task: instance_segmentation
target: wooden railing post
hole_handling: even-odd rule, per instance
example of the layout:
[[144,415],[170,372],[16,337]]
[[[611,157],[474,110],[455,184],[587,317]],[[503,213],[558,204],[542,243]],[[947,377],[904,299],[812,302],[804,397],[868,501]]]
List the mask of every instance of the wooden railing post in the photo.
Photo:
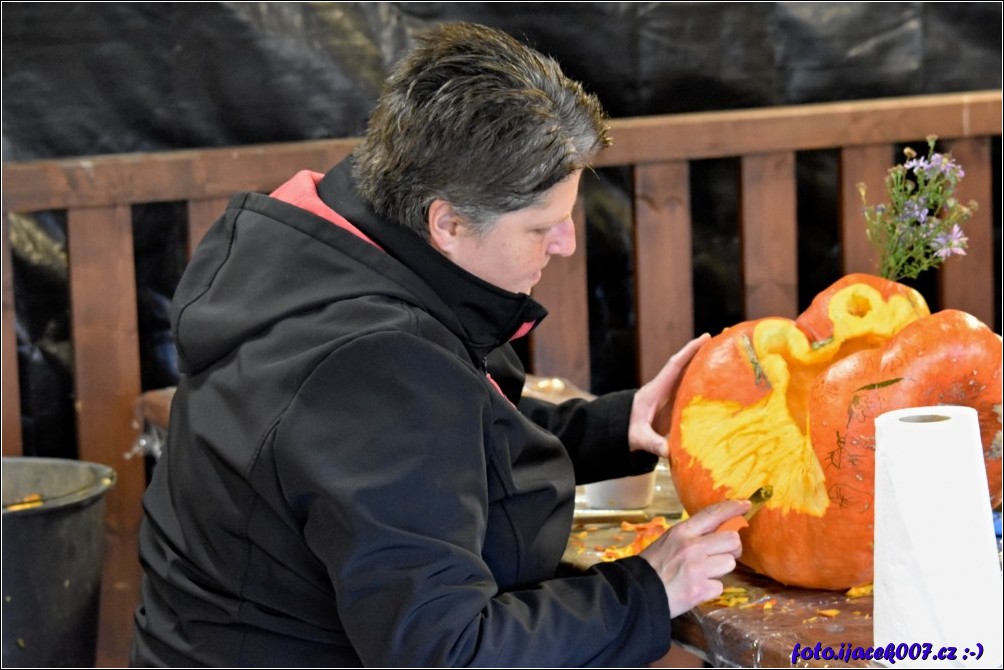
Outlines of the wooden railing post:
[[641,384],[647,382],[661,369],[670,356],[694,336],[694,298],[690,201],[689,163],[684,161],[636,165],[634,176],[635,254],[635,279],[638,346],[638,373]]
[[776,152],[741,157],[741,238],[745,295],[745,318],[752,319],[768,316],[795,317],[798,312],[797,221],[796,202],[795,161],[794,152]]
[[138,530],[142,513],[141,500],[146,485],[143,458],[125,458],[139,434],[134,418],[134,404],[141,391],[131,207],[126,204],[108,207],[68,209],[68,249],[79,459],[111,466],[117,472],[117,481],[106,497],[106,539],[99,634],[99,665],[121,665],[127,662],[132,635],[132,613],[139,601]]

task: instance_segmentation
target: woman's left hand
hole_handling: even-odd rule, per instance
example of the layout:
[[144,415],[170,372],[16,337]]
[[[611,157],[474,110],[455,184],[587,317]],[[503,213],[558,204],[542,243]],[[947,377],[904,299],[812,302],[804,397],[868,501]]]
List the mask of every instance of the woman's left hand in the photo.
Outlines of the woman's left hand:
[[655,377],[639,389],[634,396],[629,423],[628,438],[631,450],[639,450],[651,452],[661,457],[667,457],[666,434],[668,432],[673,400],[681,378],[692,358],[703,345],[710,340],[710,334],[703,334],[689,342],[673,355]]

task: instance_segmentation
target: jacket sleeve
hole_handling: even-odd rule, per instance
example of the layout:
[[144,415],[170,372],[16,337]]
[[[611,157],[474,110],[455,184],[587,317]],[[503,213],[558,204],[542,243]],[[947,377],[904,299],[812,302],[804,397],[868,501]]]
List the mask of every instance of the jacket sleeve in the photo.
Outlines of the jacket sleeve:
[[600,396],[594,400],[572,399],[557,404],[521,395],[526,373],[513,348],[507,345],[497,349],[488,357],[488,366],[503,392],[515,402],[524,415],[559,438],[572,460],[575,471],[576,483],[581,484],[649,472],[657,466],[658,456],[645,452],[631,452],[628,445],[628,426],[635,390],[618,391]]
[[586,573],[501,592],[481,554],[488,512],[486,442],[491,430],[491,390],[475,369],[432,343],[401,333],[377,333],[341,347],[313,372],[284,417],[276,435],[276,470],[287,500],[303,523],[305,540],[325,567],[335,588],[339,618],[364,664],[376,666],[541,666],[640,665],[658,658],[668,648],[670,619],[663,587],[651,566],[637,558],[598,566]]
[[522,398],[519,407],[530,419],[559,437],[573,462],[577,484],[581,484],[649,472],[657,465],[658,457],[647,452],[630,452],[627,439],[628,423],[634,391],[620,391],[600,396],[593,400],[572,399],[556,404],[533,398]]

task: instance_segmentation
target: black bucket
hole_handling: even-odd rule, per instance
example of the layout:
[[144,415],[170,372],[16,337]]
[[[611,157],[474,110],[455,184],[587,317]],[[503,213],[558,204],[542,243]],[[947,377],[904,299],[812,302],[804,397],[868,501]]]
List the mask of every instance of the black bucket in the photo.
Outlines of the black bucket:
[[105,494],[115,481],[115,471],[103,465],[68,459],[4,457],[2,461],[2,653],[3,667],[94,667],[95,661],[104,542]]

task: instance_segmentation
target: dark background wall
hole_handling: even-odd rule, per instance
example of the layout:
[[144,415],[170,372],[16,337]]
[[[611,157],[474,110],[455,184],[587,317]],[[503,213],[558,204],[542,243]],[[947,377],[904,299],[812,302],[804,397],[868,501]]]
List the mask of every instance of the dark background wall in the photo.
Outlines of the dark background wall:
[[423,28],[447,20],[471,20],[499,27],[557,58],[569,73],[597,93],[613,117],[814,102],[999,87],[1001,76],[1001,3],[835,3],[815,2],[743,3],[336,3],[16,3],[3,2],[3,160],[326,138],[359,134],[388,68]]
[[[556,58],[618,117],[1001,88],[1001,3],[822,3],[816,2],[738,3],[622,2],[600,3],[23,3],[2,4],[2,149],[3,161],[358,136],[389,67],[423,29],[446,20],[469,20],[499,27]],[[65,219],[56,213],[11,221],[26,454],[72,456],[73,432],[65,256]],[[634,385],[630,248],[629,174],[603,169],[587,187],[593,390],[599,392]],[[695,281],[705,295],[695,308],[696,330],[715,332],[742,319],[736,228],[735,162],[699,160],[693,167]],[[183,266],[183,209],[173,203],[138,209],[135,228],[144,389],[172,384],[176,374],[165,310]],[[839,275],[839,241],[836,231],[835,156],[825,151],[798,155],[800,301],[804,304]],[[936,309],[937,295],[930,277],[917,285]],[[991,207],[1000,250],[1000,195],[996,193]]]

